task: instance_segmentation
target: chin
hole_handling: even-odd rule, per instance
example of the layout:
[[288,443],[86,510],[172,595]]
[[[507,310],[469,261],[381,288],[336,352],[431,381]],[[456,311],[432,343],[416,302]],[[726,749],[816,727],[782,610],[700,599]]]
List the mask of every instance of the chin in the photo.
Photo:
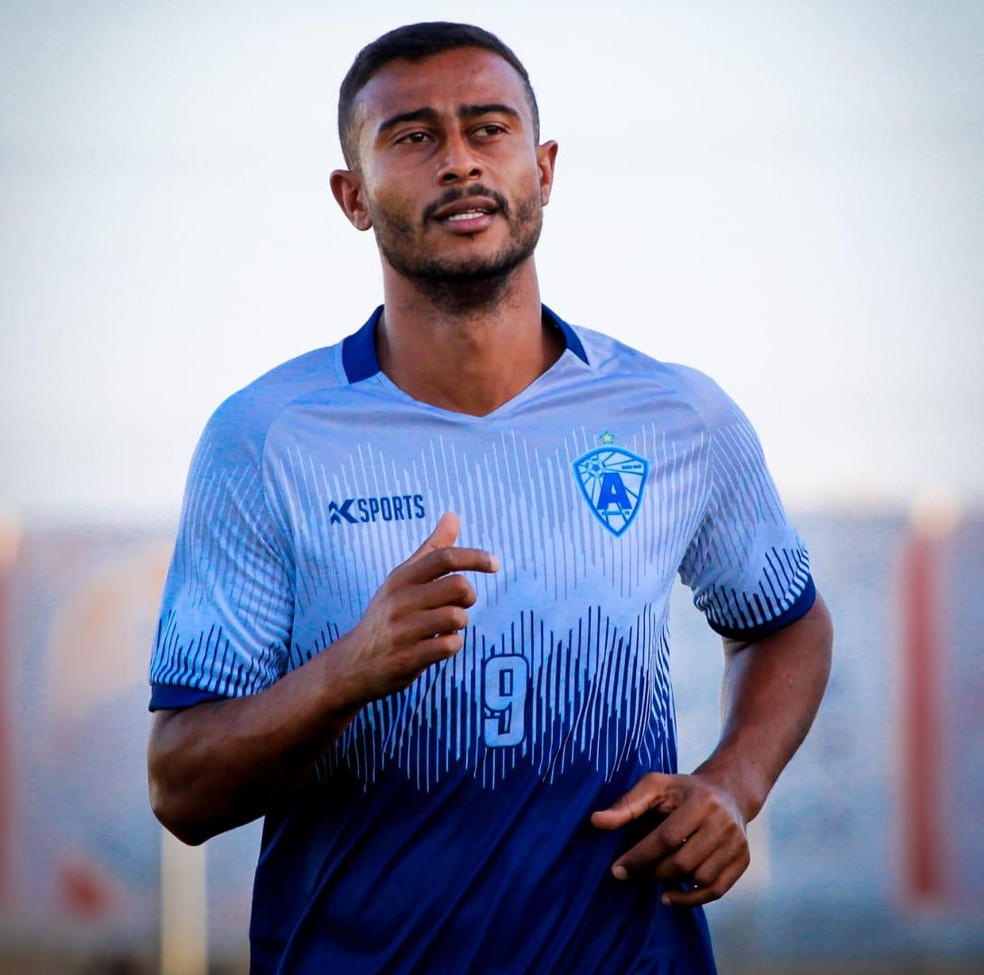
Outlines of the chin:
[[412,255],[384,250],[383,255],[392,268],[407,279],[432,285],[447,286],[477,284],[507,279],[532,256],[539,236],[538,232],[522,241],[511,240],[504,245],[492,248],[479,244],[480,252],[460,256]]

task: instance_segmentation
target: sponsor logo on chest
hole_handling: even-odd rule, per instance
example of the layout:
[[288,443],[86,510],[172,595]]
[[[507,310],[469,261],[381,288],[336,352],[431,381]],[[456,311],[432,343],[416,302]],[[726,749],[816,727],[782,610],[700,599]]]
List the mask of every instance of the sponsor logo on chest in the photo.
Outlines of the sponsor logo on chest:
[[347,498],[340,502],[332,500],[328,503],[329,524],[362,524],[380,521],[386,522],[418,520],[426,517],[427,513],[422,494],[406,494],[375,497]]

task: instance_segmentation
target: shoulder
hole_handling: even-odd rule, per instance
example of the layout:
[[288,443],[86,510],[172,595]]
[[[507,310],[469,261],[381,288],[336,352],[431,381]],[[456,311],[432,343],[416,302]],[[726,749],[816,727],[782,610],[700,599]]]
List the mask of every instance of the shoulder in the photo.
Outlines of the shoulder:
[[579,326],[572,326],[582,343],[591,367],[596,370],[600,378],[627,382],[637,387],[651,388],[654,395],[669,397],[678,405],[692,410],[704,426],[711,429],[746,421],[738,406],[716,381],[698,369],[687,365],[659,360],[606,334]]
[[227,398],[215,411],[214,418],[227,423],[237,423],[247,426],[265,426],[285,408],[294,402],[316,391],[338,388],[344,384],[344,376],[340,368],[340,345],[336,344],[308,352],[273,368]]
[[256,460],[262,455],[263,445],[271,425],[293,404],[313,394],[341,388],[345,383],[341,362],[340,343],[308,352],[273,368],[224,400],[213,413],[206,426],[199,447],[199,452],[205,450],[214,457],[230,462]]

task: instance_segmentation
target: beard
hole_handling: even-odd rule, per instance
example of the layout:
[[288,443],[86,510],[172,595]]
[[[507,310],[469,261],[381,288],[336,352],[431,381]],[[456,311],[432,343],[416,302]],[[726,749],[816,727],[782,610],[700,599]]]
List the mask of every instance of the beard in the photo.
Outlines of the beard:
[[[378,204],[373,208],[373,224],[377,245],[384,260],[399,274],[410,281],[440,309],[457,314],[480,310],[497,303],[507,290],[513,272],[532,256],[540,236],[542,225],[542,205],[538,186],[512,208],[503,195],[478,184],[467,190],[450,189],[438,200],[426,207],[420,224],[416,224],[391,210]],[[494,199],[498,208],[497,217],[507,220],[509,236],[494,253],[460,257],[439,257],[428,253],[422,230],[436,210],[448,204],[472,196]]]

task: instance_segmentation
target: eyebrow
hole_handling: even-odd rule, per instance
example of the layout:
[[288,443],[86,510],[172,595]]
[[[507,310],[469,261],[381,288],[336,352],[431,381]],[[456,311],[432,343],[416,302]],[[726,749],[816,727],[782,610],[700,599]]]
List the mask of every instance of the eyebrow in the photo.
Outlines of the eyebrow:
[[[411,111],[397,114],[386,119],[378,126],[377,136],[403,123],[424,121],[435,122],[438,117],[438,112],[434,109],[427,106]],[[501,103],[490,103],[475,105],[459,105],[458,112],[458,118],[475,118],[490,114],[505,114],[518,119],[520,115],[516,109]]]
[[385,120],[380,124],[377,131],[377,135],[381,135],[386,131],[398,125],[406,122],[429,121],[435,121],[438,113],[432,108],[425,107],[408,112],[400,113]]
[[517,110],[507,105],[499,103],[489,103],[491,104],[473,105],[460,105],[458,112],[460,118],[471,118],[478,117],[489,114],[506,114],[518,119],[520,116]]

